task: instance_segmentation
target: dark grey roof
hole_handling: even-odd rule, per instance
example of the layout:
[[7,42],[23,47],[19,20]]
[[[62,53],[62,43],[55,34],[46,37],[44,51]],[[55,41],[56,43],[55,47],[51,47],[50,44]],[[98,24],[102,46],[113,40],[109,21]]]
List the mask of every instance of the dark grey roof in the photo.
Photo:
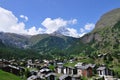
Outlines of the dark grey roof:
[[56,73],[50,72],[52,73],[47,73],[49,74],[45,75],[45,77],[50,77],[48,76],[52,75],[56,76]]
[[92,64],[86,64],[88,65],[77,66],[77,68],[82,69],[88,69],[89,67],[94,68],[96,66]]
[[33,75],[31,76],[26,80],[33,80],[37,79],[37,76]]
[[107,68],[105,67],[101,67],[97,68],[97,70],[103,70]]
[[60,62],[56,64],[61,65],[64,63]]
[[79,66],[76,68],[81,69],[87,69],[87,67],[83,66]]
[[78,78],[79,77],[80,79],[80,75],[74,75],[71,77]]
[[97,65],[93,64],[89,64],[86,66],[89,66],[93,68]]

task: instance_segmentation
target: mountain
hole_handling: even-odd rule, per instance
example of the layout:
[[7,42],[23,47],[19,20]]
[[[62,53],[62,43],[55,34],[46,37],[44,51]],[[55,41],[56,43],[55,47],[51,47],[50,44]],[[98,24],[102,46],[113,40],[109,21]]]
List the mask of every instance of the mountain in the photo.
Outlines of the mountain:
[[0,40],[0,47],[4,47],[5,46],[1,39]]
[[82,53],[87,55],[100,54],[104,54],[108,53],[112,54],[116,54],[120,52],[120,16],[120,8],[118,8],[106,13],[102,16],[101,16],[100,20],[96,23],[95,28],[93,31],[87,34],[80,38],[75,38],[61,35],[64,33],[61,33],[66,31],[65,35],[66,34],[67,35],[69,31],[67,31],[67,29],[65,29],[62,28],[55,32],[51,34],[40,34],[31,36],[27,35],[20,35],[12,33],[6,33],[0,32],[0,46],[14,48],[22,49],[29,49],[35,51],[35,53],[39,53],[40,55],[44,55],[46,56],[47,54],[52,55],[61,56],[65,55],[63,56],[77,55]]
[[31,47],[33,48],[31,49],[36,49],[39,53],[43,54],[47,53],[51,53],[57,51],[64,51],[68,49],[68,48],[72,46],[72,44],[73,44],[79,39],[75,38],[66,36],[60,35],[62,34],[52,33],[54,34],[51,34],[47,35],[49,34],[36,35],[31,37],[30,42],[32,43]]
[[106,13],[102,16],[101,16],[100,20],[96,23],[96,26],[94,30],[95,31],[101,28],[108,27],[114,27],[115,24],[119,21],[120,21],[120,8],[116,8],[118,9],[115,9]]
[[120,51],[120,31],[119,33],[120,29],[120,8],[113,10],[103,15],[98,22],[97,22],[94,30],[88,34],[87,34],[81,38],[81,41],[84,43],[90,44],[90,46],[98,51],[98,53],[114,53]]
[[[80,41],[86,45],[88,45],[88,46],[84,48],[86,55],[90,58],[94,60],[94,63],[99,64],[104,64],[106,65],[114,71],[114,74],[120,76],[120,66],[119,68],[120,64],[120,8],[118,8],[106,13],[102,16],[101,16],[100,20],[96,23],[95,28],[93,31],[87,34],[80,39]],[[86,49],[87,47],[87,51]]]
[[25,36],[16,34],[14,33],[8,33],[0,32],[0,39],[4,45],[9,46],[21,48],[26,48],[28,44],[28,40],[29,38]]
[[12,33],[8,33],[0,32],[0,56],[6,58],[8,54],[9,57],[13,57],[13,56],[18,58],[24,56],[23,59],[24,57],[28,57],[28,53],[29,55],[29,57],[34,56],[34,57],[38,57],[42,56],[42,58],[51,58],[49,57],[53,58],[51,56],[47,57],[49,53],[49,56],[52,52],[54,54],[60,52],[59,55],[63,50],[63,52],[67,50],[70,46],[71,47],[73,43],[74,43],[79,39],[75,38],[66,36],[63,36],[62,34],[54,32],[55,33],[49,34],[40,34],[32,36],[26,35],[21,35]]
[[[102,16],[101,16],[100,20],[96,23],[94,30],[88,34],[86,34],[86,35],[82,37],[82,41],[86,42],[84,43],[88,43],[92,41],[93,41],[94,38],[96,41],[101,41],[102,39],[102,38],[101,34],[98,33],[107,32],[108,30],[109,28],[110,30],[114,29],[115,26],[118,22],[119,24],[120,18],[120,8],[117,9],[115,9],[111,11],[106,13]],[[107,31],[105,31],[106,29]]]

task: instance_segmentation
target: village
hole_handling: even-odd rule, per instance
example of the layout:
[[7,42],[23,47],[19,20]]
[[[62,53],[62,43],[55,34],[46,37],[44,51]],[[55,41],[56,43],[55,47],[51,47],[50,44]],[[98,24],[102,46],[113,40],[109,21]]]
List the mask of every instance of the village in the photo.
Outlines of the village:
[[37,59],[33,60],[31,59],[23,60],[25,59],[19,60],[11,59],[13,60],[0,59],[0,69],[7,72],[14,74],[21,77],[21,80],[24,80],[25,76],[27,80],[120,80],[120,79],[114,77],[114,72],[105,65],[103,64],[104,65],[99,65],[88,63],[78,62],[73,66],[64,65],[67,63],[74,63],[75,61],[75,59],[65,60],[41,60]]

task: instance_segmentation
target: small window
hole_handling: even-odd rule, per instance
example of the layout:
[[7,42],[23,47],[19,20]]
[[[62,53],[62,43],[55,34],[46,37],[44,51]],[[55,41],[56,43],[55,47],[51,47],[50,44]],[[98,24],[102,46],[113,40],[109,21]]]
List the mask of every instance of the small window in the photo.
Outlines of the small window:
[[102,71],[100,69],[100,75],[102,75]]

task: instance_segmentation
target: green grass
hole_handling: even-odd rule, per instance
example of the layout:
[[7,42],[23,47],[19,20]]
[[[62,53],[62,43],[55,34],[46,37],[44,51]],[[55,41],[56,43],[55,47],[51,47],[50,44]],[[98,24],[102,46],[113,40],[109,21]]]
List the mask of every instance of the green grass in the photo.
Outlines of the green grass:
[[73,67],[78,63],[93,63],[95,62],[91,59],[89,58],[86,58],[82,59],[75,61],[71,62],[73,63],[68,62],[65,64],[63,65],[65,66],[69,66]]
[[69,62],[63,65],[68,67],[70,67],[68,66],[74,67],[76,63],[77,64],[79,62],[75,61],[72,63]]
[[0,71],[0,80],[21,80],[20,77],[17,76],[13,74],[6,72],[5,72],[1,70]]

